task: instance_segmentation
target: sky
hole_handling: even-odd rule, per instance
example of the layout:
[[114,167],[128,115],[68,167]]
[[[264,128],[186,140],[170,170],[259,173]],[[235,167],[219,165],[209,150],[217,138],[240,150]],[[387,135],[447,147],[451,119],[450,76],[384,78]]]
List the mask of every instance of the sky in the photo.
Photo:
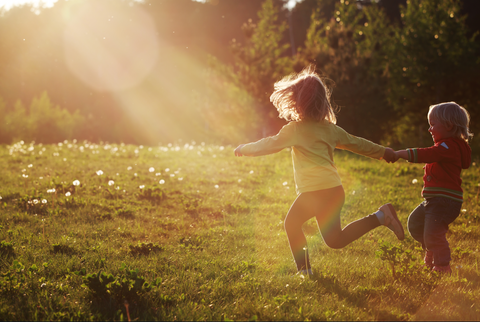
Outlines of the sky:
[[[14,6],[18,5],[22,5],[28,3],[33,4],[35,8],[36,7],[52,7],[57,0],[0,0],[0,8],[3,8],[4,10],[8,10]],[[287,7],[291,9],[295,6],[296,2],[301,1],[299,0],[289,0]],[[196,1],[203,2],[206,0],[193,0]]]

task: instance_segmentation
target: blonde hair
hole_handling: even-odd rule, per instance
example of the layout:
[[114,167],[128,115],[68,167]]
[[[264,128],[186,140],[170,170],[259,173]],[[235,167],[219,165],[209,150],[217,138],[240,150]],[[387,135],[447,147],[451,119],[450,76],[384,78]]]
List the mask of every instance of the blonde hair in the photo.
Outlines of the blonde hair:
[[430,106],[427,116],[429,120],[432,117],[440,122],[447,127],[452,127],[454,132],[454,136],[460,138],[464,140],[468,143],[468,141],[473,135],[469,130],[470,115],[466,109],[454,102],[447,102]]
[[270,100],[278,110],[279,117],[289,121],[299,121],[309,119],[319,121],[324,119],[331,123],[336,124],[336,119],[335,112],[330,102],[331,92],[325,84],[321,77],[315,72],[315,66],[311,65],[303,69],[299,74],[295,73],[285,77],[274,84],[274,92],[270,95]]

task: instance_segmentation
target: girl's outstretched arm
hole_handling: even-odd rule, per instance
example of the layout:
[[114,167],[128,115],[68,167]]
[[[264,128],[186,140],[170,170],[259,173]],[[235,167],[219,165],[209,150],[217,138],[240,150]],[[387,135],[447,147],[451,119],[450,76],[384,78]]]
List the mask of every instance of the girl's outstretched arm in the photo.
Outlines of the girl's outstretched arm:
[[396,154],[394,150],[388,147],[386,149],[385,147],[385,152],[383,158],[387,163],[394,163],[398,160],[398,156]]
[[400,158],[407,160],[408,160],[408,154],[407,150],[397,150],[399,151],[395,151],[395,156],[396,154],[397,159]]
[[241,148],[246,144],[242,144],[240,145],[234,150],[235,156],[243,156],[242,152],[241,154]]

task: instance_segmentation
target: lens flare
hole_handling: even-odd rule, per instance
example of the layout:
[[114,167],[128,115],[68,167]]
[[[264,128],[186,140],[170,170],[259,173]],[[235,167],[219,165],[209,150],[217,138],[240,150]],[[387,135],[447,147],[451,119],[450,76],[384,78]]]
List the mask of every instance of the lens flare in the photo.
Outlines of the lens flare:
[[118,91],[133,87],[142,81],[151,71],[156,62],[158,56],[159,46],[154,23],[150,16],[138,6],[130,6],[128,11],[112,2],[92,1],[79,2],[79,7],[72,8],[64,34],[64,49],[67,65],[71,72],[88,86],[98,91]]

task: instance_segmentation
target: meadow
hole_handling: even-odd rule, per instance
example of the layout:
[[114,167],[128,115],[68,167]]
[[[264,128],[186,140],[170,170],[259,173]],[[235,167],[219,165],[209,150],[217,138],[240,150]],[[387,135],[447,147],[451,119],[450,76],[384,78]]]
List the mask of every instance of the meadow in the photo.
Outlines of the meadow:
[[[147,147],[130,145],[66,141],[55,145],[28,144],[20,142],[10,146],[0,146],[0,320],[350,320],[480,320],[480,276],[479,272],[480,210],[478,203],[480,180],[478,160],[462,174],[465,201],[459,218],[451,225],[448,237],[452,251],[452,275],[439,275],[423,268],[423,251],[409,235],[400,243],[386,227],[380,227],[340,251],[325,246],[314,219],[304,224],[314,276],[297,275],[283,225],[285,215],[296,196],[290,152],[285,150],[273,155],[254,158],[234,158],[233,147],[191,142]],[[342,214],[342,225],[376,211],[383,203],[392,202],[405,227],[409,213],[421,202],[423,166],[402,161],[392,164],[362,157],[343,151],[336,151],[335,159],[347,195]]]

